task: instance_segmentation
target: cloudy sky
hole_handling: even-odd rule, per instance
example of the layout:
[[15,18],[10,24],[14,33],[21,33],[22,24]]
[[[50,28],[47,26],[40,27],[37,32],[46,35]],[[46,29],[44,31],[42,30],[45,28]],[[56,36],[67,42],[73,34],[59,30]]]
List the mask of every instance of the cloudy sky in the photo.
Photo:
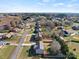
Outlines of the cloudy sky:
[[66,12],[69,13],[67,12],[75,13],[79,13],[79,0],[0,0],[0,12],[3,12],[1,13],[6,12]]

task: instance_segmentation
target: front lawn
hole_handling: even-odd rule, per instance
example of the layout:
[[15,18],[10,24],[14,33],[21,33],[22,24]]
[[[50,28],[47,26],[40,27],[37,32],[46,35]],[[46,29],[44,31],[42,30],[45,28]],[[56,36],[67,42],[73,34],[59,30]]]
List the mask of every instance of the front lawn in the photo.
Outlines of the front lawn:
[[6,33],[10,31],[8,30],[4,30],[0,31],[0,33]]
[[19,57],[17,58],[20,59],[29,59],[32,58],[28,56],[29,51],[28,53],[30,47],[26,47],[28,46],[24,47],[23,47],[22,51]]

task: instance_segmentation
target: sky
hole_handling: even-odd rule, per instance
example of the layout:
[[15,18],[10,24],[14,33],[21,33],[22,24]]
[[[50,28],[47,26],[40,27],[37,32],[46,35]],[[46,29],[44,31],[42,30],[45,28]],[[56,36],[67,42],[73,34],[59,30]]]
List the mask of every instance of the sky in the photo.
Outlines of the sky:
[[37,12],[41,13],[41,12],[45,13],[43,12],[48,13],[50,12],[53,13],[57,12],[62,13],[79,13],[79,0],[0,0],[0,13],[4,13],[8,12],[6,13],[13,12],[29,12],[27,13],[31,12],[29,13],[33,12],[36,13]]

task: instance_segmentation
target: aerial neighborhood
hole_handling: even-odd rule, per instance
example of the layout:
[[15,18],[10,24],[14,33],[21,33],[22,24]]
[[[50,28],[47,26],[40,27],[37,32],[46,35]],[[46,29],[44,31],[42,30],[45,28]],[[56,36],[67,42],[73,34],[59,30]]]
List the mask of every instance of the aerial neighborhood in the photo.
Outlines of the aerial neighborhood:
[[79,14],[71,13],[0,13],[0,59],[79,59]]

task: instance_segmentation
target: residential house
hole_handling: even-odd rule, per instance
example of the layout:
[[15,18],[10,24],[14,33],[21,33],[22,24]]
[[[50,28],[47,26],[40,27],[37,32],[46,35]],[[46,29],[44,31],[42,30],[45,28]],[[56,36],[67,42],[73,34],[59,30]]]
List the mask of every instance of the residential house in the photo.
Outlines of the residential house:
[[79,26],[73,26],[72,29],[75,30],[79,30]]
[[1,22],[0,20],[0,30],[4,30],[5,29],[10,28],[14,25],[16,24],[17,25],[20,20],[20,17],[18,16],[6,16],[2,18],[0,18]]
[[35,44],[34,48],[36,52],[36,54],[43,54],[44,52],[44,46],[42,41],[38,42],[40,43],[36,43],[36,46]]

